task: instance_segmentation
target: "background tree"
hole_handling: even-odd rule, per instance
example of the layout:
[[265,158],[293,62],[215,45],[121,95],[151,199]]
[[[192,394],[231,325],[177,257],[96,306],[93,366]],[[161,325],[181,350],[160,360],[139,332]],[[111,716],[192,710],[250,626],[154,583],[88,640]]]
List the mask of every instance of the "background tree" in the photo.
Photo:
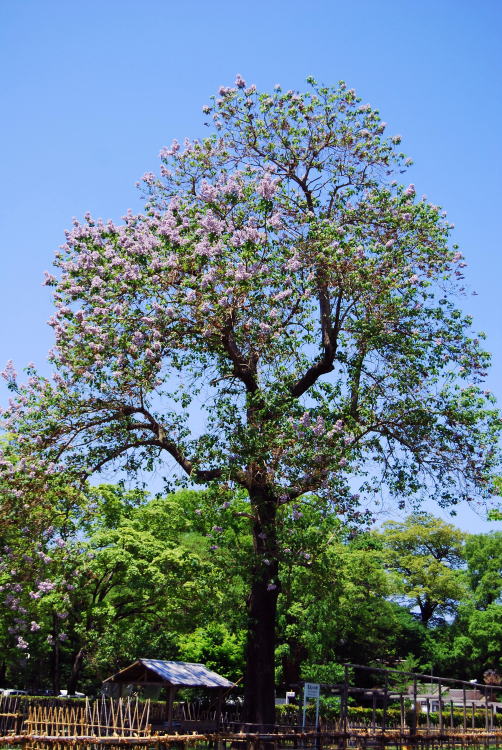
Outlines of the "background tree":
[[[478,385],[489,360],[470,330],[471,320],[455,308],[452,296],[463,280],[462,255],[449,242],[450,226],[439,209],[396,181],[406,164],[397,148],[401,137],[384,137],[385,123],[343,83],[331,90],[310,79],[311,91],[259,93],[238,77],[234,88],[223,87],[205,110],[216,131],[207,138],[163,149],[161,176],[144,175],[148,199],[144,216],[127,215],[122,226],[90,218],[75,224],[55,261],[61,277],[46,276],[55,289],[55,380],[32,376],[28,384],[18,387],[13,372],[6,375],[19,395],[6,413],[19,461],[38,454],[36,474],[55,468],[77,484],[110,463],[135,475],[140,468],[152,469],[163,455],[171,459],[189,481],[223,489],[240,487],[248,496],[247,516],[252,537],[245,688],[248,720],[269,724],[274,718],[274,650],[280,559],[277,531],[279,508],[313,492],[336,514],[346,514],[349,522],[371,516],[366,498],[384,487],[399,498],[427,494],[446,504],[486,491],[493,461],[498,418]],[[6,477],[10,503],[23,503]],[[363,477],[360,493],[354,495],[350,476]]]
[[349,539],[337,519],[323,514],[304,504],[301,511],[302,517],[286,527],[289,552],[294,553],[295,543],[302,539],[303,559],[297,554],[289,554],[290,559],[281,563],[281,593],[278,604],[279,609],[278,650],[280,658],[280,681],[287,686],[306,680],[330,683],[338,683],[343,673],[342,663],[348,662],[369,664],[379,660],[394,665],[411,652],[419,652],[422,640],[420,628],[408,611],[390,600],[393,589],[384,565],[385,554],[381,544],[372,535],[362,534]]
[[469,535],[466,541],[463,554],[467,564],[467,574],[470,587],[473,593],[476,608],[483,609],[494,603],[501,604],[502,586],[502,531],[487,534]]
[[458,601],[465,597],[467,592],[463,573],[460,569],[463,564],[463,544],[466,536],[457,528],[427,513],[415,513],[402,522],[386,521],[381,538],[387,550],[387,564],[392,572],[397,573],[395,580],[396,589],[406,597],[410,599],[419,611],[421,623],[426,626],[438,618],[453,614]]

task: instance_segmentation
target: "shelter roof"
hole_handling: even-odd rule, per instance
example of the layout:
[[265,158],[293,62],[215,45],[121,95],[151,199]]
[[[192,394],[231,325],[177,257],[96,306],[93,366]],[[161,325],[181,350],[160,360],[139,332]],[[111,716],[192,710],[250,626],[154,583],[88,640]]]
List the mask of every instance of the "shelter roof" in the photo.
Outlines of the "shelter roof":
[[139,659],[134,663],[108,678],[103,682],[118,682],[130,684],[163,684],[175,686],[218,688],[231,688],[235,684],[201,664],[150,659]]

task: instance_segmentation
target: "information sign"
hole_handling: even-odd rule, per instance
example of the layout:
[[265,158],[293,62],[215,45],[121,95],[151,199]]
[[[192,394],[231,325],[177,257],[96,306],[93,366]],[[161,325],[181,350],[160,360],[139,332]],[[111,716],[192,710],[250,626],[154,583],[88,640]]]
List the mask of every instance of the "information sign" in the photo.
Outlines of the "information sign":
[[317,730],[319,718],[319,706],[320,688],[320,684],[316,683],[304,683],[303,713],[303,720],[302,725],[305,729],[306,721],[306,708],[308,699],[314,698],[316,701],[316,712],[315,725]]

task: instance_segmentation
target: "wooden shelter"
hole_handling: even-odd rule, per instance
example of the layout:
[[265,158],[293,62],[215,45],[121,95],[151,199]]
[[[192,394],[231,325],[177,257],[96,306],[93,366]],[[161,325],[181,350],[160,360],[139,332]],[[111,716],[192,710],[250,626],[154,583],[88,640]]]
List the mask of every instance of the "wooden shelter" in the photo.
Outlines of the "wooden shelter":
[[202,664],[148,659],[142,658],[108,678],[102,684],[119,684],[121,688],[125,685],[152,685],[165,687],[168,695],[167,702],[167,725],[171,730],[173,721],[173,703],[177,690],[181,687],[199,687],[218,691],[216,723],[220,723],[222,698],[225,691],[234,687],[233,683],[209,669]]

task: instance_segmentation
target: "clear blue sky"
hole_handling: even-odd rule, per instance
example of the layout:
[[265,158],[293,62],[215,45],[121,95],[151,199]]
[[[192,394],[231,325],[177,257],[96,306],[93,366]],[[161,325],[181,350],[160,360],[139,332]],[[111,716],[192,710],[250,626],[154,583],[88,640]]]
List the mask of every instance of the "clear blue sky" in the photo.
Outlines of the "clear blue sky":
[[[456,226],[456,238],[469,261],[468,281],[479,296],[468,296],[464,306],[474,315],[477,329],[486,331],[494,362],[488,385],[502,401],[502,333],[500,314],[502,263],[500,229],[502,211],[501,80],[502,1],[495,0],[363,0],[256,0],[238,3],[227,0],[172,2],[168,0],[16,0],[0,3],[0,67],[2,111],[0,138],[2,172],[0,206],[0,366],[11,357],[20,368],[32,359],[43,371],[52,333],[46,324],[51,308],[49,291],[41,286],[41,278],[73,217],[89,212],[118,220],[127,208],[140,208],[135,182],[147,170],[155,171],[160,147],[174,138],[202,135],[201,107],[221,84],[231,84],[238,72],[262,89],[276,84],[301,89],[308,74],[329,85],[343,78],[367,101],[379,108],[392,133],[403,134],[403,149],[416,160],[409,177],[423,194],[445,207]],[[486,529],[469,510],[464,510],[456,522],[471,530]]]

